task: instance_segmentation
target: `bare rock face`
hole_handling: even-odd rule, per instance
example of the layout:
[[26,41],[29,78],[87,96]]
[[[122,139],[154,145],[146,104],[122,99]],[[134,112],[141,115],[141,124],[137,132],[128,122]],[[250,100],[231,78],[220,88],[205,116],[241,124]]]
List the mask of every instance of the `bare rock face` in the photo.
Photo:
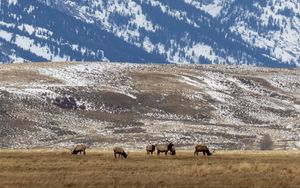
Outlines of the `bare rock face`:
[[203,143],[214,149],[259,149],[259,142],[264,134],[269,134],[274,142],[274,148],[280,148],[291,149],[299,146],[300,80],[299,69],[278,69],[213,65],[148,65],[105,63],[62,63],[40,64],[32,64],[0,65],[0,147],[16,148],[39,147],[70,147],[77,143],[87,143],[91,146],[111,147],[117,143],[127,148],[145,148],[145,144],[152,143],[161,143],[169,141],[175,144],[176,148],[185,147],[193,148],[196,143]]

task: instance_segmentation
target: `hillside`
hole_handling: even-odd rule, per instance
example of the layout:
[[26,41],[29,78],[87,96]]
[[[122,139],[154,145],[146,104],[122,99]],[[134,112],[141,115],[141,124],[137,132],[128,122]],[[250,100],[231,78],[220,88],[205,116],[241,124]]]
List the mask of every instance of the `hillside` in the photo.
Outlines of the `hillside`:
[[247,66],[211,65],[153,65],[109,63],[38,63],[34,64],[13,64],[0,66],[0,147],[16,148],[47,147],[70,147],[75,143],[84,142],[91,146],[110,147],[116,143],[131,148],[144,148],[144,144],[171,141],[178,147],[189,147],[197,143],[208,143],[212,148],[227,149],[257,149],[259,141],[264,134],[270,134],[275,143],[275,148],[285,148],[289,149],[300,147],[299,137],[300,123],[300,73],[299,69],[282,69],[260,68]]
[[300,63],[300,31],[300,5],[298,0],[285,1],[281,0],[262,1],[218,0],[118,0],[87,0],[83,1],[67,0],[34,0],[30,1],[10,0],[3,0],[0,4],[0,62],[5,63],[29,61],[102,61],[140,63],[174,63],[197,64],[247,64],[271,67],[299,67]]

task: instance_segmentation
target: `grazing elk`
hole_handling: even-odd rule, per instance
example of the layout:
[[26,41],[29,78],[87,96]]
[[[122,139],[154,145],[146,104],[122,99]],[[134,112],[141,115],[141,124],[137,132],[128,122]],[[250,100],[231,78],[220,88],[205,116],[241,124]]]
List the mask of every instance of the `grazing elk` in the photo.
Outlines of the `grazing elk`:
[[170,143],[168,145],[164,144],[161,144],[157,145],[157,155],[161,154],[160,153],[160,152],[165,153],[166,156],[169,150],[171,153],[171,155],[175,155],[176,153],[174,146],[174,144]]
[[77,145],[73,148],[71,153],[75,155],[78,155],[76,154],[80,153],[80,156],[82,151],[84,156],[86,152],[85,151],[87,147],[87,146],[83,144],[79,144]]
[[174,146],[173,146],[170,151],[171,155],[176,155],[176,151]]
[[127,158],[128,154],[129,153],[125,153],[124,149],[120,147],[117,147],[113,148],[115,158],[117,158],[117,153],[119,158],[121,157],[126,158]]
[[155,150],[156,145],[151,144],[146,146],[147,155],[151,155],[150,154],[152,155]]
[[205,154],[209,155],[207,156],[213,155],[211,154],[215,151],[211,152],[210,152],[207,146],[205,145],[200,144],[195,146],[195,150],[194,155],[196,155],[196,153],[198,157],[198,153],[198,152],[202,152],[205,157]]

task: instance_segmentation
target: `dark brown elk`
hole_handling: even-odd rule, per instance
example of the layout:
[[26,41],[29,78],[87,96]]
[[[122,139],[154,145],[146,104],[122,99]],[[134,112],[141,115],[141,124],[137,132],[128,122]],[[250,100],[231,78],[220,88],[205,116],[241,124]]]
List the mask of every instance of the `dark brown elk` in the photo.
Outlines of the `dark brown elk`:
[[198,152],[202,152],[205,157],[205,154],[209,155],[207,156],[213,155],[211,154],[215,151],[211,152],[210,152],[207,146],[205,145],[200,144],[195,146],[195,150],[194,155],[196,155],[196,153],[198,157],[198,153]]
[[126,158],[128,157],[128,153],[125,152],[123,148],[119,147],[114,147],[116,148],[113,148],[115,158],[117,158],[117,153],[119,158],[121,157]]
[[146,146],[147,155],[151,155],[150,154],[152,155],[155,150],[156,145],[151,144]]
[[163,154],[164,152],[166,156],[169,150],[171,154],[172,155],[176,154],[175,147],[174,149],[174,144],[170,143],[168,144],[161,144],[157,145],[157,155],[158,155],[162,152]]
[[82,151],[84,156],[86,154],[85,149],[86,151],[87,146],[83,144],[79,144],[77,145],[73,148],[71,153],[75,155],[79,154],[77,153],[81,154]]

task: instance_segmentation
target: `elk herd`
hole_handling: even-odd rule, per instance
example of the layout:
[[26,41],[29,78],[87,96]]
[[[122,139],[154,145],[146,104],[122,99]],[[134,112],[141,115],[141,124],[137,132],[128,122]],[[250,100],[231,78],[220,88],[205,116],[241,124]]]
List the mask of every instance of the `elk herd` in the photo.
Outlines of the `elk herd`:
[[[154,145],[152,144],[146,146],[146,148],[147,156],[151,155],[152,156],[156,149],[157,152],[157,155],[160,155],[160,153],[165,153],[166,156],[169,152],[171,156],[172,155],[176,155],[176,152],[174,144],[170,142],[171,143],[165,144],[158,144]],[[210,151],[206,145],[199,144],[195,146],[194,156],[195,155],[199,156],[198,155],[199,151],[200,153],[202,152],[205,157],[205,155],[209,156],[212,155],[212,154],[215,150],[211,152]],[[120,147],[114,147],[113,149],[114,157],[117,158],[127,158],[129,153],[128,152],[126,153],[124,149]],[[82,151],[84,156],[86,152],[85,151],[87,148],[87,146],[83,144],[77,144],[71,151],[71,153],[75,155],[80,154],[81,154]]]

